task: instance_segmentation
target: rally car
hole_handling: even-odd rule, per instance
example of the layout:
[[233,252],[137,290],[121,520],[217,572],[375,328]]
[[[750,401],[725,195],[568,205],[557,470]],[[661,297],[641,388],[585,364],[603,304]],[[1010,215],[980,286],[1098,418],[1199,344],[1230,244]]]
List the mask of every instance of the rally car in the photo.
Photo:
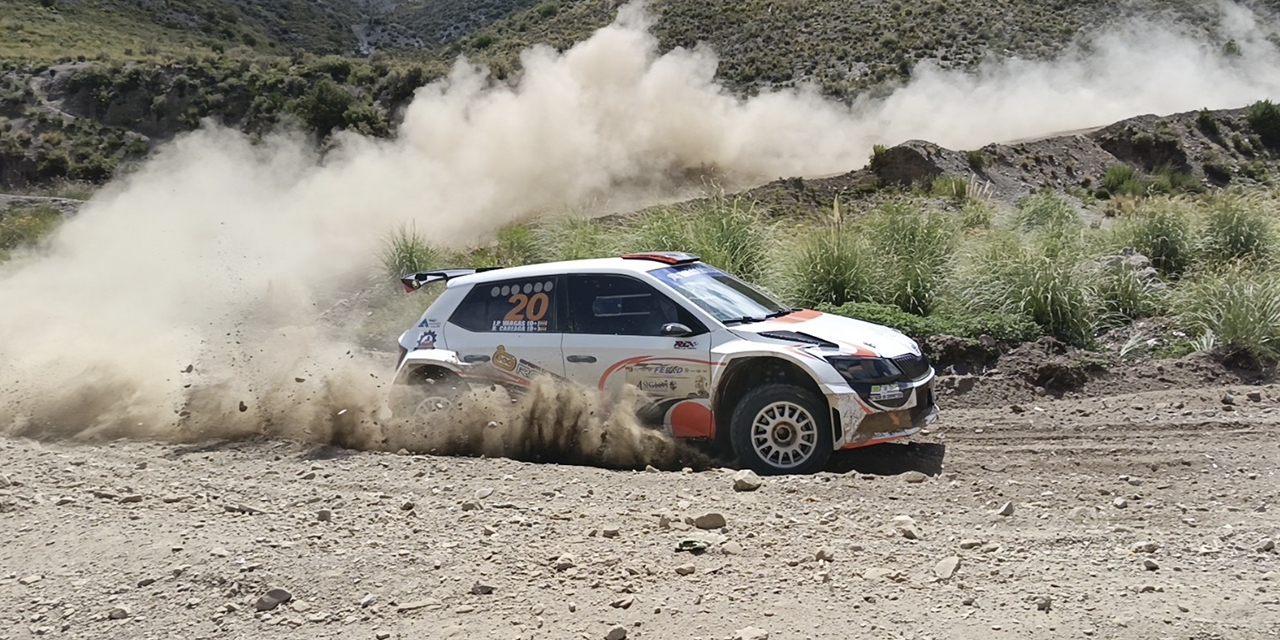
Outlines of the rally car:
[[410,401],[400,407],[417,419],[447,406],[470,385],[498,383],[519,391],[540,375],[561,378],[598,388],[608,401],[629,384],[637,388],[645,400],[637,415],[675,437],[717,441],[729,446],[741,464],[763,474],[810,473],[821,470],[833,450],[881,443],[911,435],[935,418],[934,371],[914,340],[894,330],[859,320],[789,307],[754,287],[686,253],[656,252],[496,269],[454,269],[410,274],[401,279],[409,292],[442,280],[447,286],[414,327],[403,333],[395,389]]

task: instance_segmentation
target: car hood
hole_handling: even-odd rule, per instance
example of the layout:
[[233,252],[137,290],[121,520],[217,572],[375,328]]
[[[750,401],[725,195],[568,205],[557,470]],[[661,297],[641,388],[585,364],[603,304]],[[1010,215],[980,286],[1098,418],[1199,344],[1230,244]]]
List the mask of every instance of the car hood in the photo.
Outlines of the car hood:
[[893,357],[909,354],[920,355],[920,349],[916,342],[899,331],[881,325],[847,317],[808,310],[804,310],[761,322],[730,327],[734,332],[748,339],[768,338],[785,340],[794,338],[797,343],[806,342],[805,336],[832,343],[858,355]]

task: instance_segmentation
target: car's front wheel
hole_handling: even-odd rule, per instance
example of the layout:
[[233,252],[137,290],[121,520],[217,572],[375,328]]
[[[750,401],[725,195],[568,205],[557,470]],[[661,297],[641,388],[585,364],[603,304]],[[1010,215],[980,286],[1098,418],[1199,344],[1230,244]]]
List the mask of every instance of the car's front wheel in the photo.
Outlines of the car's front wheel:
[[737,458],[741,464],[761,474],[810,474],[822,469],[832,453],[832,435],[829,412],[824,402],[813,393],[803,388],[787,384],[769,384],[757,388],[745,394],[733,411],[730,428],[730,439]]
[[393,386],[390,399],[391,410],[394,417],[418,422],[447,416],[458,407],[459,401],[468,388],[465,382],[454,373],[442,370],[429,369],[414,373],[406,383]]

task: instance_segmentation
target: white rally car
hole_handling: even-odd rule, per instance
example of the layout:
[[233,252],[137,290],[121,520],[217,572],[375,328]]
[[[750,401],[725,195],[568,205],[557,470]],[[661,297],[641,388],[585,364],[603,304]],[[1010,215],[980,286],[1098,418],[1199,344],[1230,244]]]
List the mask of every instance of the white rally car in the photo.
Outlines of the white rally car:
[[401,404],[413,413],[446,406],[452,394],[474,383],[499,383],[515,389],[527,388],[533,378],[546,374],[598,388],[607,400],[631,384],[647,398],[638,415],[675,437],[715,440],[731,445],[740,463],[760,473],[812,473],[822,468],[833,450],[870,445],[911,435],[935,418],[934,371],[913,340],[892,329],[859,320],[787,307],[750,285],[685,253],[640,253],[615,258],[582,260],[487,270],[458,269],[419,273],[401,279],[410,292],[432,282],[447,281],[447,288],[426,311],[417,325],[403,334],[395,388],[412,401]]

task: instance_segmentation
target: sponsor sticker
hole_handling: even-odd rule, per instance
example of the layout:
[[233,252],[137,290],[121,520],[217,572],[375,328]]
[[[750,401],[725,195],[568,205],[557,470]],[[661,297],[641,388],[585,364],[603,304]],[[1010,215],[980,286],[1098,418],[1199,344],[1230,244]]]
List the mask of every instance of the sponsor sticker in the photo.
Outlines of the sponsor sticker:
[[875,385],[871,386],[870,399],[874,401],[878,401],[899,399],[904,396],[903,390],[897,383],[885,385]]
[[674,349],[681,350],[692,350],[697,348],[697,344],[696,341],[682,340],[676,340],[674,343]]
[[429,330],[422,333],[419,338],[416,348],[419,349],[434,349],[437,338],[437,332]]
[[509,372],[514,371],[518,363],[517,358],[506,351],[503,345],[499,345],[492,358],[492,362],[496,367]]

